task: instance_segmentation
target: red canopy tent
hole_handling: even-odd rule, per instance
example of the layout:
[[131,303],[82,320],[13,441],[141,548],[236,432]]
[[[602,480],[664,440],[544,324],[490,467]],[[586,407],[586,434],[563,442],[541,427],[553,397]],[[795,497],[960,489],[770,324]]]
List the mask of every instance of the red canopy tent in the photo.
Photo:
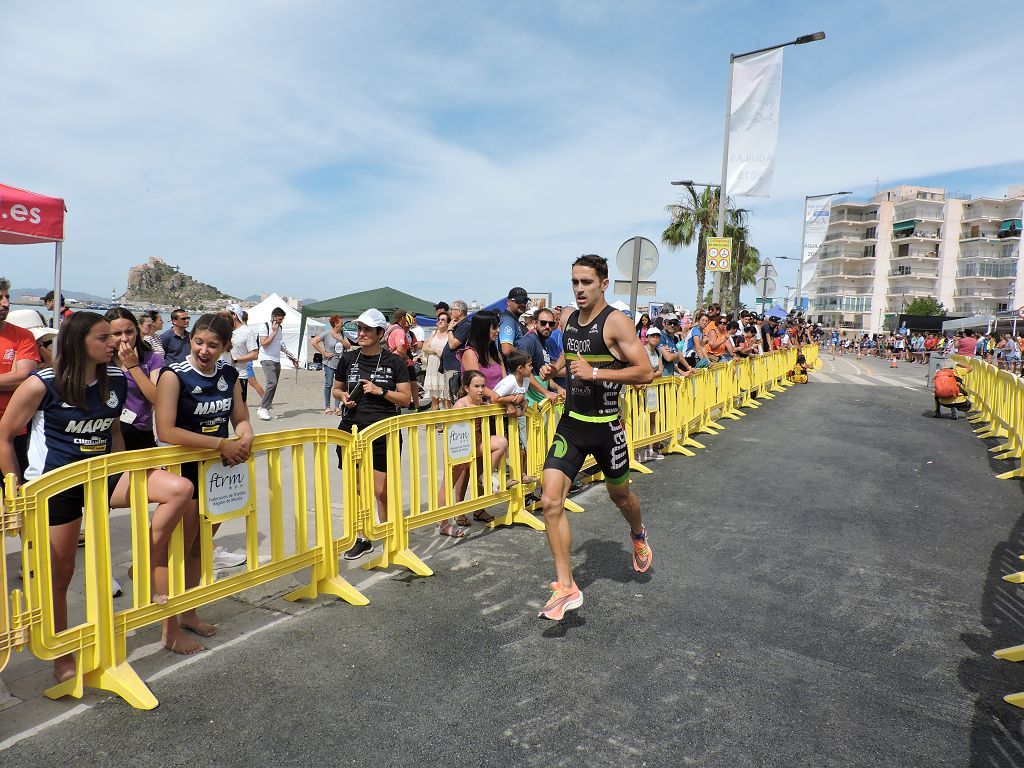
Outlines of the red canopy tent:
[[[65,205],[63,199],[50,197],[0,184],[0,244],[29,244],[55,242],[55,280],[54,287],[55,303],[58,308],[61,289],[62,244],[64,237],[64,223]],[[59,310],[54,315],[55,327],[59,327],[60,315]]]

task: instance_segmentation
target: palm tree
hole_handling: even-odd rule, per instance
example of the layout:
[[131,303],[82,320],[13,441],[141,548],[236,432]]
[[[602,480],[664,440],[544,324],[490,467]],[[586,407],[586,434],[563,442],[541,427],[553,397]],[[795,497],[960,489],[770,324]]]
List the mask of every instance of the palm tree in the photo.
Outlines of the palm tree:
[[[742,286],[755,282],[760,262],[758,249],[749,244],[749,230],[747,222],[751,212],[747,209],[729,208],[727,215],[726,236],[733,239],[734,262],[731,273],[722,277],[730,286],[732,294],[731,309],[737,313],[740,305],[740,290]],[[723,283],[723,296],[726,292],[725,283]]]
[[671,214],[671,221],[662,236],[662,241],[672,249],[692,245],[696,236],[698,245],[696,257],[696,268],[697,288],[695,309],[704,305],[704,295],[706,256],[705,242],[708,235],[714,232],[718,216],[719,190],[705,187],[699,195],[692,186],[686,187],[689,198],[685,195],[679,203],[666,206],[666,210]]

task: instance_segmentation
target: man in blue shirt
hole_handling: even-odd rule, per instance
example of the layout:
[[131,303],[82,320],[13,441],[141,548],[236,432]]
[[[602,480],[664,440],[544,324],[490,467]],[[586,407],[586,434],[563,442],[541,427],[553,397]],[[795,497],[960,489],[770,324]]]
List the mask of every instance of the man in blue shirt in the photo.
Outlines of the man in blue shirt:
[[543,308],[536,312],[536,326],[534,330],[522,336],[516,348],[522,352],[530,356],[533,363],[533,373],[530,377],[527,397],[530,404],[534,404],[542,401],[546,396],[554,402],[563,392],[563,388],[553,381],[549,390],[547,383],[540,379],[538,373],[544,365],[558,359],[561,353],[560,349],[557,356],[552,356],[546,347],[556,321],[551,309]]
[[524,336],[524,329],[518,320],[526,310],[530,299],[525,289],[521,287],[514,287],[508,293],[506,310],[501,313],[499,319],[499,342],[502,355],[506,356],[515,349],[519,341]]

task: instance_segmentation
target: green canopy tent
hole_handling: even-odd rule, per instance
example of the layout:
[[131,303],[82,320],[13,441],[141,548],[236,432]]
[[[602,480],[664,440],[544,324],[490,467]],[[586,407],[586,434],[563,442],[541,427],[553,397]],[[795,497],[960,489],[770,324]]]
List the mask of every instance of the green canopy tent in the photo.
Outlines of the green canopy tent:
[[304,338],[306,319],[310,317],[328,317],[335,314],[347,319],[353,319],[368,309],[375,308],[382,312],[389,321],[395,309],[403,309],[410,313],[431,316],[435,314],[433,303],[389,287],[358,292],[305,305],[301,308],[300,339]]

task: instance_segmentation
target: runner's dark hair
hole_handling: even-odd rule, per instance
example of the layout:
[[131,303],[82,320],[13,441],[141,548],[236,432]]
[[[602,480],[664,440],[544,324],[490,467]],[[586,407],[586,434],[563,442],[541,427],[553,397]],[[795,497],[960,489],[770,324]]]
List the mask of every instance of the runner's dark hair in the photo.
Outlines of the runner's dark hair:
[[585,254],[580,256],[573,262],[572,266],[582,266],[594,269],[600,280],[608,279],[608,264],[606,259],[595,254]]
[[110,394],[109,382],[107,374],[107,363],[92,363],[88,358],[85,346],[85,339],[96,324],[106,322],[102,316],[94,312],[82,311],[73,314],[61,322],[57,342],[57,353],[53,360],[54,386],[57,392],[65,402],[81,409],[88,408],[86,395],[90,381],[95,380],[98,387],[101,402],[105,402]]

